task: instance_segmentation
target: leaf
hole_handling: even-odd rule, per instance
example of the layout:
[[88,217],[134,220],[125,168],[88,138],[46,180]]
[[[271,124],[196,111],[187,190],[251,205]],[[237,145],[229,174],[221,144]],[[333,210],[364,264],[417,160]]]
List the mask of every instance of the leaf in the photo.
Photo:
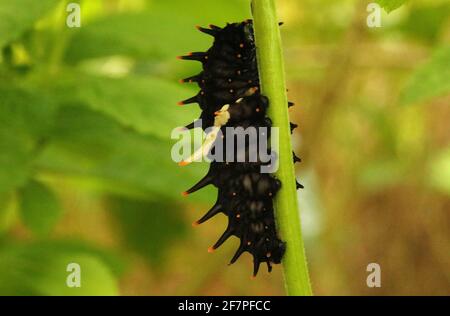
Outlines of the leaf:
[[397,9],[407,2],[409,0],[376,0],[376,1],[379,5],[385,9],[385,11],[389,13],[396,9]]
[[428,169],[428,181],[431,186],[448,195],[450,195],[450,147],[437,154],[430,162]]
[[[84,59],[122,55],[129,56],[138,59],[144,59],[161,60],[169,57],[174,58],[181,51],[195,47],[206,47],[208,42],[208,38],[199,35],[191,28],[188,30],[185,25],[195,25],[194,21],[186,22],[186,19],[175,19],[169,15],[162,16],[154,12],[127,13],[119,15],[109,16],[82,27],[73,37],[67,49],[65,58],[68,63],[76,63]],[[174,38],[178,39],[176,41],[172,40]]]
[[92,244],[93,243],[87,243],[81,240],[64,239],[62,240],[47,240],[38,242],[39,247],[45,248],[49,251],[54,252],[65,252],[69,251],[72,253],[82,253],[87,255],[96,257],[105,264],[115,277],[119,277],[125,272],[126,266],[124,263],[116,253],[108,249],[105,249]]
[[179,84],[150,77],[149,78],[134,76],[118,79],[81,75],[74,78],[69,78],[59,83],[59,93],[66,102],[73,102],[77,100],[88,105],[92,108],[108,115],[124,126],[132,128],[142,133],[157,136],[163,139],[170,139],[171,132],[174,128],[193,122],[199,115],[198,106],[177,107],[176,103],[197,93]]
[[427,44],[432,44],[439,40],[441,34],[445,29],[446,22],[450,14],[450,3],[442,3],[436,5],[416,6],[412,7],[404,21],[399,26],[399,30],[405,34],[415,39],[419,39]]
[[[101,256],[89,251],[83,251],[78,248],[71,248],[71,243],[61,247],[65,244],[39,243],[24,245],[12,245],[0,247],[0,295],[118,295],[118,287],[117,282],[110,268],[103,260]],[[76,263],[80,265],[81,277],[81,287],[67,287],[66,280],[70,273],[66,271],[68,263]]]
[[107,16],[84,26],[73,37],[69,45],[66,56],[66,60],[73,63],[89,58],[117,55],[124,55],[140,59],[160,60],[169,58],[173,59],[176,55],[196,49],[205,49],[209,46],[211,39],[195,31],[194,26],[200,23],[218,23],[223,24],[230,20],[237,19],[244,19],[249,17],[249,5],[245,1],[233,0],[214,2],[204,0],[182,1],[174,1],[159,1],[153,2],[150,11]]
[[2,236],[11,226],[14,222],[15,216],[15,210],[13,206],[13,194],[9,193],[1,193],[0,196],[0,236]]
[[25,225],[35,233],[39,235],[44,235],[49,233],[62,215],[62,209],[56,196],[48,187],[36,181],[30,181],[20,192],[20,214]]
[[439,49],[431,56],[430,60],[415,71],[408,82],[401,96],[401,100],[402,104],[417,103],[434,97],[446,95],[450,92],[450,46],[446,46]]
[[[86,296],[90,295],[115,296],[119,294],[118,285],[111,272],[98,258],[83,254],[70,254],[68,255],[57,255],[46,263],[44,272],[41,276],[37,278],[37,290],[44,295],[73,296]],[[70,263],[75,263],[80,266],[82,275],[81,286],[69,288],[64,282],[68,275],[68,271],[62,270]]]
[[1,86],[0,91],[1,99],[0,108],[0,192],[7,192],[26,183],[31,171],[31,167],[35,154],[42,142],[48,135],[51,129],[55,112],[55,105],[46,97],[38,93],[18,88],[7,86]]
[[[58,122],[53,139],[39,158],[37,162],[38,167],[48,172],[71,176],[100,179],[107,183],[106,188],[117,187],[125,187],[127,192],[134,191],[136,196],[147,197],[152,194],[160,198],[177,199],[182,197],[180,193],[184,191],[205,174],[205,166],[197,164],[181,169],[171,158],[171,143],[154,137],[141,135],[131,130],[126,130],[119,124],[107,116],[84,107],[75,105],[61,108],[57,121]],[[208,189],[203,193],[195,194],[189,199],[202,200],[208,200]]]
[[116,217],[116,221],[120,228],[125,248],[133,250],[139,253],[152,264],[161,264],[165,254],[170,246],[185,235],[186,227],[180,209],[182,209],[180,205],[168,203],[162,200],[156,202],[118,198],[111,198],[112,214]]
[[27,181],[30,171],[30,164],[31,158],[27,144],[24,143],[24,140],[19,138],[18,135],[12,134],[8,135],[0,134],[0,193],[7,192],[23,184]]
[[32,27],[36,21],[42,17],[60,1],[56,0],[13,0],[15,1],[7,0],[0,0],[0,48],[12,41],[17,39],[23,33]]
[[247,2],[239,0],[232,0],[212,2],[208,0],[192,0],[188,2],[184,0],[173,0],[169,2],[165,1],[152,1],[150,9],[153,12],[170,13],[178,18],[183,17],[192,17],[195,21],[196,24],[208,25],[211,23],[221,26],[227,23],[238,22],[242,21],[251,17],[250,4]]

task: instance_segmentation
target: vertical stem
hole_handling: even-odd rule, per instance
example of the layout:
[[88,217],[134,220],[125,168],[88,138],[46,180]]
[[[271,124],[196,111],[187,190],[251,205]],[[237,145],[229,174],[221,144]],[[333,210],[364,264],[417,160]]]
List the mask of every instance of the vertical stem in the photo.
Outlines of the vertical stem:
[[262,92],[269,100],[269,116],[272,120],[273,126],[279,129],[278,149],[279,167],[276,175],[282,183],[282,188],[277,194],[275,201],[277,223],[282,237],[286,242],[286,251],[283,261],[285,283],[288,295],[312,295],[303,241],[301,231],[301,225],[298,206],[290,127],[288,111],[283,56],[275,2],[274,0],[252,0],[252,10],[260,80]]

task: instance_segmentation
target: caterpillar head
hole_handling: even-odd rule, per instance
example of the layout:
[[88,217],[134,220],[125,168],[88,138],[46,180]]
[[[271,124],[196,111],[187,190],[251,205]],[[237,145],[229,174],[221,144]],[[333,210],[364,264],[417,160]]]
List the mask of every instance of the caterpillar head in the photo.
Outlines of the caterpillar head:
[[244,34],[244,38],[246,42],[251,43],[252,46],[254,46],[254,33],[253,24],[251,20],[246,20],[248,21],[243,22],[244,26],[243,28]]

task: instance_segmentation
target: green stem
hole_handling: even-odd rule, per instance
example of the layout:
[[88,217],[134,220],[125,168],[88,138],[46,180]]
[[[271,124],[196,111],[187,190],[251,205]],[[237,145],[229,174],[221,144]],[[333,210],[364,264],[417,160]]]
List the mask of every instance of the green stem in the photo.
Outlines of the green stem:
[[286,251],[283,262],[285,282],[288,295],[312,295],[303,241],[301,231],[301,225],[298,206],[296,185],[291,140],[291,136],[287,102],[284,65],[276,8],[274,0],[252,0],[252,8],[260,81],[262,93],[270,100],[269,116],[272,120],[273,126],[279,129],[278,149],[279,167],[276,175],[282,183],[282,188],[277,194],[275,201],[277,223],[282,237],[286,242]]

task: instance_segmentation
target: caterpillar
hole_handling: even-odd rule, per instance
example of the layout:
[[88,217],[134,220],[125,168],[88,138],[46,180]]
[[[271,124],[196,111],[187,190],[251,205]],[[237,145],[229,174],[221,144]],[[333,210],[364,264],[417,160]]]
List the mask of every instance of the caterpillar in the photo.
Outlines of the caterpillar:
[[[269,131],[273,122],[266,116],[269,100],[260,91],[258,69],[252,19],[236,23],[229,23],[223,28],[213,25],[206,28],[197,26],[198,30],[213,37],[213,45],[205,52],[195,52],[179,57],[179,59],[198,61],[202,63],[202,70],[199,74],[181,80],[182,83],[196,83],[200,89],[197,95],[178,103],[181,105],[196,103],[200,106],[201,112],[199,119],[185,126],[186,129],[193,129],[198,122],[204,130],[212,128],[206,139],[204,146],[191,157],[182,161],[179,165],[187,165],[200,155],[214,151],[214,142],[219,132],[224,132],[225,127],[265,127]],[[183,193],[184,196],[193,193],[208,185],[214,185],[218,190],[217,200],[210,210],[192,225],[201,224],[217,214],[222,213],[228,217],[228,226],[217,242],[207,250],[212,252],[219,247],[231,236],[236,236],[240,241],[239,246],[230,262],[231,265],[245,252],[249,252],[253,257],[253,277],[257,275],[261,263],[267,263],[268,272],[272,272],[272,264],[279,264],[285,252],[286,243],[279,238],[274,217],[273,200],[282,184],[272,173],[260,173],[261,166],[267,164],[258,158],[255,162],[230,162],[212,161],[208,172],[199,182]],[[249,148],[247,143],[244,149],[244,155],[248,155]],[[301,161],[294,153],[294,162]],[[270,132],[260,137],[270,138]],[[291,123],[291,131],[297,126]],[[297,182],[297,188],[303,187]],[[257,139],[257,147],[261,139]],[[294,104],[289,102],[289,107]]]

